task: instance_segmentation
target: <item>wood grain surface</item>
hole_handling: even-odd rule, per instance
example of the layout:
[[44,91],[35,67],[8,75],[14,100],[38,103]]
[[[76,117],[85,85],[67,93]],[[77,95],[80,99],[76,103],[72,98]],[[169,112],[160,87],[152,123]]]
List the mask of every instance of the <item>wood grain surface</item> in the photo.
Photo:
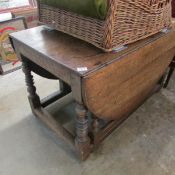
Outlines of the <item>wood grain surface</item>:
[[[123,115],[122,113],[135,107],[136,103],[139,103],[146,97],[150,90],[156,83],[163,74],[175,54],[174,46],[175,48],[175,32],[172,30],[167,33],[161,32],[148,38],[127,46],[127,48],[120,52],[114,51],[109,53],[105,53],[85,42],[46,27],[47,26],[42,26],[11,34],[12,40],[17,52],[30,59],[30,60],[55,76],[72,86],[72,88],[75,100],[80,103],[84,103],[89,110],[99,117],[105,119],[115,119]],[[87,71],[78,71],[78,68],[83,68],[87,68]]]
[[[28,57],[32,61],[54,74],[57,72],[55,76],[60,77],[61,71],[62,69],[69,70],[81,76],[84,76],[90,73],[98,70],[110,63],[123,57],[143,47],[148,44],[160,39],[166,38],[166,40],[174,36],[173,30],[166,34],[161,32],[148,38],[134,43],[127,46],[127,48],[119,52],[115,51],[108,53],[104,53],[104,52],[85,42],[78,39],[62,33],[51,29],[45,26],[41,26],[23,31],[22,31],[11,34],[11,37],[16,44],[18,49],[24,56]],[[76,69],[82,67],[86,67],[87,71],[79,71]],[[67,81],[68,78],[63,78]],[[65,70],[64,74],[67,74]]]
[[140,103],[145,99],[150,92],[157,83],[168,67],[175,54],[175,34],[163,38],[151,43],[127,56],[122,59],[120,59],[113,63],[108,65],[99,71],[94,73],[90,74],[83,79],[83,94],[84,100],[88,109],[98,117],[104,119],[119,119],[123,115],[128,112],[133,110]]

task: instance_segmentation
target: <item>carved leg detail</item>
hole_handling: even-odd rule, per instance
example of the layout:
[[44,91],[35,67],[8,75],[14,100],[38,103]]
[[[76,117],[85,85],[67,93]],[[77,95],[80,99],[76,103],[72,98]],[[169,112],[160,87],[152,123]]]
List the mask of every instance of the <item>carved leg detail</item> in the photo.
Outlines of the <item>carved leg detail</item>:
[[98,145],[96,143],[97,137],[98,139],[98,134],[100,130],[100,121],[96,116],[92,114],[92,118],[91,129],[90,136],[92,140],[93,146],[93,150],[97,149]]
[[83,105],[77,105],[76,110],[77,115],[76,126],[76,141],[75,139],[76,148],[78,149],[81,159],[84,160],[88,157],[91,151],[90,140],[90,138],[88,136],[88,122],[87,111],[84,107]]
[[37,108],[41,106],[39,97],[36,92],[36,87],[34,86],[34,82],[33,77],[31,73],[31,71],[26,61],[23,61],[23,71],[25,75],[25,79],[27,87],[28,95],[29,93],[28,97],[32,110],[35,108]]

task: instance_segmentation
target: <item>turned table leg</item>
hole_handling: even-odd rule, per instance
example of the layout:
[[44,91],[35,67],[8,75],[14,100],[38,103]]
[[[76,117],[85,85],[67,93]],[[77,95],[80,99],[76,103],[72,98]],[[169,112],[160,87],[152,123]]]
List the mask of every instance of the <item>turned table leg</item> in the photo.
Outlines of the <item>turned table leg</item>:
[[28,94],[29,94],[28,97],[32,110],[32,111],[36,108],[40,107],[41,106],[40,101],[40,99],[36,92],[36,86],[35,88],[34,83],[33,76],[32,76],[30,68],[27,62],[27,61],[24,60],[22,64],[24,75],[25,73],[25,78]]
[[82,160],[85,160],[89,155],[91,151],[90,140],[89,136],[88,135],[88,122],[87,111],[83,105],[81,105],[77,104],[76,109],[77,116],[76,123],[76,137],[75,141],[76,147],[77,148],[79,153]]

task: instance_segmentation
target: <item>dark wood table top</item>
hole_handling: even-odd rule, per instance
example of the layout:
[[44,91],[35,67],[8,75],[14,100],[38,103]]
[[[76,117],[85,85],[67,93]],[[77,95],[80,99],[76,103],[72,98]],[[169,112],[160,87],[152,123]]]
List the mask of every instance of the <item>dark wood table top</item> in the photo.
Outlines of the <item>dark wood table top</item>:
[[[112,62],[124,57],[130,53],[134,52],[140,48],[151,43],[152,42],[160,38],[165,36],[165,33],[161,32],[148,38],[127,46],[127,48],[119,52],[115,51],[109,53],[105,53],[99,49],[85,42],[70,36],[49,28],[46,26],[40,26],[35,28],[29,29],[11,34],[11,38],[13,39],[22,45],[31,49],[32,53],[36,52],[38,54],[42,55],[48,59],[52,60],[56,65],[60,65],[80,75],[80,76],[84,76],[103,67],[108,64],[112,63]],[[87,71],[81,71],[77,68],[87,68]]]

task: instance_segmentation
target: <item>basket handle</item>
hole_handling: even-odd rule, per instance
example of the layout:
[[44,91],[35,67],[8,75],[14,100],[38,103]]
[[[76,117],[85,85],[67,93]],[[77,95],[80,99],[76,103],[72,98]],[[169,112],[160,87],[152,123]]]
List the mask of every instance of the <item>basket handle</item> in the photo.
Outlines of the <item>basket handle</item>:
[[149,13],[153,13],[155,14],[162,13],[164,7],[171,3],[171,0],[124,0],[131,4],[139,8],[144,10],[145,11]]

